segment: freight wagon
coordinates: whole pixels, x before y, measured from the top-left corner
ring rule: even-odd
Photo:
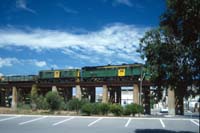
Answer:
[[[23,82],[32,81],[36,81],[37,79],[37,75],[17,75],[13,76],[3,76],[1,77],[1,81],[0,82]]]

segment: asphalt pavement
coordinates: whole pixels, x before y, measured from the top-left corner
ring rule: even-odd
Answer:
[[[78,116],[50,116],[40,115],[42,116],[36,115],[37,116],[31,115],[6,115],[0,114],[0,132],[3,133],[199,133],[199,119],[195,118],[186,118],[166,117],[156,118],[140,117],[142,118],[134,117],[100,117]]]

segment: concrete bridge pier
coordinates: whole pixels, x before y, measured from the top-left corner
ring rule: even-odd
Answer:
[[[82,99],[82,93],[80,85],[76,85],[76,98],[80,100]]]
[[[12,110],[16,110],[17,108],[17,89],[14,85],[12,88],[12,97],[11,108]]]
[[[133,87],[133,103],[138,104],[139,104],[139,89],[138,84],[134,84]]]
[[[108,103],[108,89],[107,85],[103,85],[103,90],[102,103]]]
[[[58,91],[56,86],[52,86],[52,92],[58,92]]]

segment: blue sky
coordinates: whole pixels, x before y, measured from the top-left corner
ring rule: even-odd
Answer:
[[[148,29],[158,26],[159,22],[159,17],[165,10],[165,0],[83,0],[5,0],[1,0],[0,9],[0,75],[34,74],[37,74],[38,70],[50,69],[79,68],[85,66],[92,66],[112,64],[133,63],[141,63],[143,62],[136,51],[140,39]]]

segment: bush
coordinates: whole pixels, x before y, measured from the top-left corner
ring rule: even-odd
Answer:
[[[81,108],[81,104],[82,104],[80,100],[76,98],[71,100],[67,103],[67,106],[68,110],[72,111],[76,111],[78,113]]]
[[[93,104],[91,103],[88,103],[84,104],[81,108],[81,112],[87,115],[91,115],[93,107]]]
[[[93,103],[92,106],[92,114],[98,115],[99,113],[100,115],[100,104],[98,103]]]
[[[138,111],[138,113],[144,114],[144,107],[140,105],[137,105]]]
[[[61,98],[57,92],[51,92],[51,91],[47,93],[45,97],[47,102],[49,106],[49,109],[52,111],[60,109],[63,99]]]
[[[109,104],[103,103],[102,103],[100,105],[100,111],[103,115],[108,114],[109,110]]]
[[[117,104],[114,104],[110,106],[110,112],[114,114],[115,116],[119,116],[123,113],[123,109],[121,105]]]
[[[36,104],[38,109],[42,109],[47,110],[49,108],[49,104],[47,102],[46,98],[41,95],[37,98],[36,102],[37,100]]]
[[[134,117],[136,113],[139,113],[139,109],[137,108],[140,107],[136,104],[129,104],[125,106],[124,111],[124,115],[131,115],[131,113]]]
[[[21,102],[20,101],[17,105],[17,108],[21,109],[30,110],[31,108],[32,107],[28,104],[25,104]]]

